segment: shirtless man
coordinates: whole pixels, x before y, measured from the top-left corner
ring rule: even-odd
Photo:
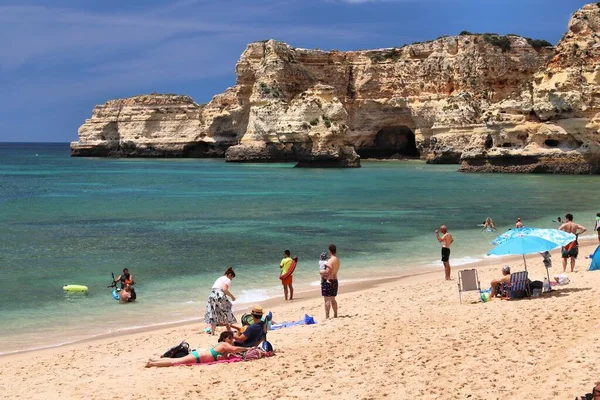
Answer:
[[[502,278],[496,279],[491,281],[490,286],[491,284],[492,291],[490,295],[490,299],[492,299],[498,295],[499,291],[499,289],[501,289],[502,284],[510,284],[511,272],[510,267],[505,265],[502,269],[502,274],[503,274]]]
[[[450,246],[453,242],[453,238],[451,234],[447,231],[447,227],[443,224],[440,228],[440,230],[443,235],[440,237],[438,230],[435,230],[435,234],[438,241],[442,244],[441,255],[441,260],[443,263],[445,270],[445,280],[451,280],[450,273],[451,275],[451,270],[449,262],[450,252]]]
[[[330,308],[333,308],[334,318],[338,318],[338,305],[335,297],[337,296],[338,288],[338,279],[337,275],[341,264],[339,259],[336,254],[337,250],[336,246],[334,244],[330,244],[328,250],[330,257],[327,263],[328,267],[328,279],[321,278],[321,292],[324,299],[324,303],[326,319],[329,319],[330,313]]]
[[[524,226],[520,218],[517,218],[515,225],[515,226],[518,230],[518,228],[523,228]]]
[[[573,222],[573,215],[569,213],[565,215],[566,222],[562,224],[559,228],[559,230],[575,234],[577,238],[572,242],[567,245],[562,247],[563,272],[566,272],[567,260],[569,258],[571,258],[571,272],[573,272],[575,265],[575,261],[578,255],[578,245],[577,236],[587,231],[582,225],[577,224]]]

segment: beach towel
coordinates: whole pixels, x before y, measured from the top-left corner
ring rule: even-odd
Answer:
[[[305,314],[304,319],[298,321],[290,322],[286,322],[275,324],[271,326],[270,330],[275,330],[301,325],[310,325],[315,324],[317,323],[312,316]]]
[[[229,358],[211,362],[210,363],[192,364],[195,365],[212,365],[217,364],[232,363],[244,361],[243,357],[239,356],[230,356]]]
[[[592,259],[589,269],[589,271],[591,271],[600,270],[600,246],[598,246],[590,258]]]
[[[241,356],[237,355],[232,355],[228,358],[215,361],[207,363],[193,364],[187,364],[187,366],[202,365],[210,365],[231,363],[235,363],[245,361],[249,361],[261,358],[270,357],[274,356],[276,354],[272,351],[266,352],[259,348],[251,348]]]

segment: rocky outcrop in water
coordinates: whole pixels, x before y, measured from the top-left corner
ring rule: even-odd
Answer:
[[[201,107],[186,96],[150,95],[110,101],[94,109],[93,116],[79,129],[79,141],[71,144],[72,155],[95,155],[185,157],[223,157],[232,162],[265,161],[297,161],[302,166],[360,166],[360,158],[420,158],[432,163],[462,163],[461,169],[469,171],[594,173],[597,148],[598,48],[597,37],[600,9],[594,3],[575,13],[565,36],[556,49],[539,42],[517,36],[463,34],[397,48],[347,52],[298,49],[281,42],[269,41],[249,44],[236,65],[237,84]]]

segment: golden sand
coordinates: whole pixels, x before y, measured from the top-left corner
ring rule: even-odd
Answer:
[[[376,284],[371,283],[353,291],[342,281],[338,298],[340,317],[325,321],[321,297],[316,293],[300,293],[298,300],[268,307],[277,321],[298,320],[306,313],[315,317],[317,325],[291,327],[269,333],[269,340],[277,350],[276,357],[232,364],[187,366],[145,369],[145,361],[185,339],[195,348],[209,348],[217,339],[203,333],[204,324],[198,323],[101,339],[62,347],[0,357],[0,391],[2,397],[13,399],[199,399],[203,398],[288,399],[569,399],[588,392],[600,377],[598,358],[600,351],[600,272],[587,272],[589,261],[584,259],[596,246],[590,242],[581,248],[576,272],[567,274],[572,282],[539,298],[481,303],[476,292],[464,293],[462,306],[458,300],[457,281],[444,282],[442,267],[438,273],[419,275]],[[483,288],[489,287],[490,280],[501,275],[502,264],[510,264],[515,272],[522,269],[522,261],[518,258],[493,260],[453,269],[452,276],[456,278],[457,270],[477,267]],[[542,281],[546,273],[539,255],[528,256],[529,279]],[[559,252],[554,250],[552,275],[562,272]]]

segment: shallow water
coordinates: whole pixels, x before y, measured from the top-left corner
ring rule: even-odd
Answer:
[[[361,169],[295,169],[292,164],[228,164],[221,160],[164,160],[70,158],[68,144],[0,144],[0,269],[2,276],[0,287],[0,353],[61,343],[118,330],[202,317],[205,299],[214,280],[230,265],[238,272],[231,289],[241,303],[253,303],[280,294],[278,267],[283,249],[290,249],[300,260],[295,279],[296,290],[311,287],[318,279],[318,259],[329,243],[336,243],[343,263],[341,279],[362,279],[439,268],[439,246],[432,232],[444,222],[455,236],[451,261],[454,266],[480,260],[490,248],[494,234],[482,233],[476,225],[490,215],[501,231],[511,228],[517,215],[529,226],[556,227],[551,218],[573,211],[576,221],[593,228],[596,188],[600,177],[590,176],[464,174],[455,172],[457,166],[432,166],[419,162],[364,162]],[[112,299],[108,286],[111,271],[117,274],[127,266],[136,277],[139,302],[122,306]],[[86,284],[90,289],[88,294],[67,294],[62,291],[63,284]]]

